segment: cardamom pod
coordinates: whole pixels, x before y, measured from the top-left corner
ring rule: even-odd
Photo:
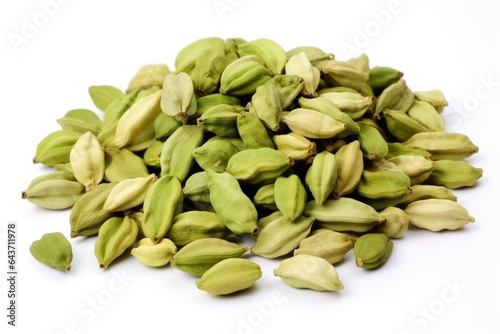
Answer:
[[[225,295],[247,289],[254,285],[256,281],[262,277],[262,271],[259,265],[249,260],[241,258],[230,258],[222,260],[206,271],[196,283],[198,289],[205,291],[213,295]]]
[[[318,291],[341,291],[344,287],[342,283],[339,279],[338,275],[335,269],[329,262],[322,258],[316,256],[305,254],[299,254],[282,261],[278,267],[273,271],[275,276],[280,277],[284,282],[292,287],[310,289]]]
[[[73,257],[72,248],[70,243],[62,233],[58,232],[44,234],[39,240],[33,242],[30,247],[30,252],[35,259],[48,266],[64,271],[69,272],[71,268],[71,264]]]
[[[222,239],[214,238],[203,238],[191,242],[178,251],[173,257],[171,261],[171,265],[189,274],[201,277],[204,273],[216,264],[225,259],[232,258],[238,258],[248,251],[248,248]]]

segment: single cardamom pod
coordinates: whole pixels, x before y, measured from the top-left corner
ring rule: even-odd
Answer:
[[[356,266],[361,268],[372,269],[378,267],[387,261],[391,254],[393,247],[393,243],[389,237],[382,233],[367,233],[358,238],[354,246],[354,253]]]
[[[233,234],[222,221],[220,217],[215,212],[201,211],[187,211],[175,216],[171,226],[165,238],[172,240],[179,249],[196,240],[204,238],[225,238]]]
[[[127,148],[133,151],[139,151],[147,148],[150,142],[155,139],[154,122],[155,118],[161,113],[160,101],[162,92],[158,90],[157,92],[141,99],[135,102],[123,115],[118,121],[114,141],[114,146],[121,148]]]
[[[196,98],[194,91],[193,83],[191,77],[185,73],[180,73],[176,74],[169,74],[165,76],[163,83],[161,102],[161,110],[166,114],[173,117],[182,124],[186,124],[189,116],[193,115],[196,111]]]
[[[146,177],[139,177],[132,179],[128,179],[118,182],[109,194],[104,204],[103,209],[110,212],[118,212],[128,210],[142,204],[150,187],[158,178],[155,174],[151,174]]]
[[[314,157],[318,152],[317,146],[316,142],[314,142],[303,136],[292,132],[284,134],[275,134],[272,138],[277,150],[282,152],[295,161],[308,161]]]
[[[102,85],[100,86],[89,86],[89,92],[90,96],[96,107],[103,111],[105,111],[109,104],[118,98],[125,94],[119,89],[115,87],[107,85]]]
[[[307,201],[307,192],[300,179],[296,174],[292,174],[289,176],[279,176],[274,183],[274,193],[275,203],[280,212],[285,216],[288,221],[294,221],[301,216]]]
[[[238,291],[247,289],[254,285],[256,281],[262,277],[262,271],[259,265],[249,260],[241,258],[231,258],[220,261],[204,273],[196,283],[198,289],[205,291],[213,295],[227,295]]]
[[[72,248],[70,243],[62,233],[58,232],[44,234],[39,240],[33,242],[30,247],[30,252],[35,259],[48,266],[64,271],[69,272],[71,268],[71,264],[73,257]]]
[[[155,243],[149,238],[144,238],[139,241],[137,246],[131,250],[131,255],[138,259],[142,263],[147,266],[152,267],[161,267],[167,265],[171,260],[177,250],[176,245],[170,240],[165,238],[161,240],[157,243]]]
[[[458,203],[454,201],[445,199],[426,199],[415,201],[407,205],[404,211],[409,216],[411,224],[419,228],[426,229],[434,232],[444,230],[456,230],[461,228],[468,223],[474,223],[475,219],[469,215],[466,209]]]
[[[333,192],[334,199],[337,199],[344,195],[349,194],[355,190],[360,182],[364,166],[363,158],[363,154],[361,150],[359,140],[354,140],[348,144],[341,146],[335,154],[337,162],[338,175]]]
[[[360,201],[351,198],[341,197],[337,200],[331,199],[326,200],[323,204],[317,204],[316,201],[309,201],[304,211],[304,215],[314,217],[316,221],[316,226],[333,230],[339,232],[352,232],[363,233],[371,230],[374,226],[383,222],[384,218],[380,216],[378,212],[370,206]]]
[[[105,157],[103,149],[94,134],[87,130],[77,141],[70,152],[70,161],[74,176],[80,183],[84,185],[87,191],[93,188],[103,180],[105,171]]]
[[[319,229],[301,241],[298,248],[294,250],[293,256],[296,256],[300,254],[306,254],[316,256],[325,259],[331,264],[337,263],[343,260],[346,253],[353,248],[353,244],[346,234],[327,229]]]
[[[64,130],[58,130],[51,133],[46,136],[38,143],[33,161],[35,163],[41,163],[47,166],[52,167],[58,164],[68,163],[71,150],[81,135],[81,133],[76,131],[62,129]]]
[[[332,193],[334,189],[338,174],[338,163],[335,155],[327,151],[323,151],[315,156],[309,169],[306,171],[305,182],[317,203],[322,204]]]
[[[310,233],[312,225],[314,221],[314,217],[306,217],[302,216],[293,221],[293,222],[289,220],[282,214],[266,224],[266,225],[259,231],[255,245],[250,250],[253,254],[267,258],[276,258],[288,254],[298,247],[301,241]]]
[[[319,69],[321,71],[328,62],[329,61],[335,58],[335,57],[332,53],[328,53],[319,48],[311,46],[299,46],[301,47],[296,47],[287,51],[286,54],[288,59],[295,55],[300,54],[298,53],[304,52],[307,56],[312,65]]]
[[[172,266],[189,274],[201,277],[204,273],[216,264],[225,259],[232,258],[238,258],[248,251],[248,248],[222,239],[214,238],[203,238],[191,242],[178,251],[173,257],[171,261]]]
[[[203,113],[200,118],[197,119],[197,125],[221,137],[238,137],[237,122],[237,118],[239,114],[242,110],[242,107],[226,105],[219,105],[214,107],[213,107]]]
[[[48,209],[57,210],[66,209],[72,207],[76,202],[85,192],[85,188],[80,182],[76,181],[73,175],[64,171],[55,171],[36,177],[31,181],[26,190],[22,191],[22,198],[27,200],[41,207]]]
[[[464,161],[448,160],[437,160],[435,163],[435,167],[430,174],[428,180],[430,184],[447,187],[448,188],[455,189],[474,186],[483,175],[483,169],[475,167]]]
[[[347,127],[345,123],[340,122],[330,116],[315,110],[300,108],[296,108],[283,117],[283,122],[289,127],[292,132],[299,134],[307,138],[314,139],[318,139],[331,138],[346,130]]]
[[[417,133],[403,143],[404,144],[410,147],[424,150],[432,154],[434,160],[462,160],[467,158],[478,152],[479,148],[471,141],[469,137],[463,134],[451,132],[420,132],[422,133]]]
[[[374,171],[364,170],[359,184],[358,185],[357,190],[358,194],[366,198],[374,199],[385,198],[397,198],[411,193],[411,178],[401,170],[390,170]]]
[[[301,52],[298,54],[294,55],[288,59],[285,68],[285,73],[288,75],[297,75],[302,78],[304,83],[301,92],[302,96],[315,97],[318,95],[316,91],[320,82],[321,72],[317,68],[312,65],[307,56],[305,52]]]
[[[363,153],[363,156],[370,160],[375,160],[375,161],[383,159],[387,155],[388,151],[388,146],[387,142],[380,132],[374,127],[358,122],[360,130],[357,136],[357,140],[359,141],[360,147]]]
[[[82,133],[89,131],[96,135],[101,131],[102,127],[102,122],[99,117],[93,111],[86,109],[76,109],[68,111],[62,118],[57,119],[57,122],[61,125],[62,129],[74,131]]]
[[[316,256],[305,254],[299,254],[282,261],[278,267],[273,271],[275,276],[280,277],[284,282],[292,287],[310,289],[318,291],[341,291],[344,287],[342,283],[339,279],[338,275],[335,269],[329,262],[322,258]]]
[[[300,76],[294,75],[276,75],[268,81],[265,85],[271,85],[276,86],[281,106],[281,110],[287,109],[293,102],[299,94],[302,89],[304,85],[304,80]]]
[[[252,97],[251,101],[246,105],[251,114],[255,114],[261,121],[264,125],[266,127],[272,131],[278,131],[281,126],[282,116],[283,112],[281,99],[279,89],[269,80],[264,84],[257,87]]]
[[[228,172],[218,173],[210,169],[206,171],[208,179],[208,185],[210,193],[210,202],[223,223],[234,233],[238,235],[248,233],[252,233],[257,227],[256,223],[258,216],[257,210],[252,202],[242,190],[236,178]]]
[[[240,180],[245,183],[254,185],[259,184],[271,183],[284,173],[290,167],[294,165],[294,161],[283,152],[267,147],[260,148],[243,150],[233,155],[229,160],[225,171],[232,175],[238,180]]]
[[[180,182],[176,177],[168,176],[163,176],[153,183],[147,191],[144,200],[143,209],[145,216],[143,227],[143,231],[146,237],[149,237],[155,243],[159,242],[167,233],[172,224],[174,217],[182,211],[183,201],[183,197],[182,186]]]
[[[193,150],[202,144],[203,140],[203,128],[195,125],[183,125],[176,130],[164,143],[160,158],[161,170],[161,176],[176,176],[182,183],[187,177],[194,163]]]
[[[94,252],[99,264],[99,268],[105,269],[119,256],[125,252],[130,247],[134,244],[138,234],[138,227],[135,221],[126,215],[125,217],[112,217],[105,221],[99,229],[97,240],[95,241]]]
[[[414,92],[415,98],[416,100],[430,103],[438,112],[439,113],[441,113],[448,104],[442,91],[438,90],[429,90],[431,91]]]

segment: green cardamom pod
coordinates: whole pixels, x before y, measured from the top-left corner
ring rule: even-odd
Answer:
[[[161,240],[157,243],[155,243],[149,238],[144,238],[139,241],[137,246],[131,250],[131,255],[138,259],[142,263],[147,266],[152,267],[161,267],[166,265],[170,262],[177,250],[176,245],[170,240],[165,238]]]
[[[308,202],[304,211],[304,215],[314,217],[316,221],[316,226],[320,228],[326,228],[338,232],[352,232],[363,233],[371,230],[374,226],[383,222],[384,220],[376,210],[363,202],[351,198],[341,197],[338,199],[328,199],[323,204],[319,204],[314,201]]]
[[[280,212],[285,216],[288,221],[294,221],[301,216],[305,207],[307,200],[307,192],[300,179],[296,174],[292,174],[289,176],[279,176],[274,183],[274,193],[275,203]]]
[[[176,176],[182,183],[187,177],[194,163],[193,150],[202,144],[203,140],[203,128],[195,125],[183,125],[176,130],[164,143],[160,158],[161,170],[161,176]]]
[[[474,186],[483,175],[483,169],[475,167],[464,161],[448,160],[437,160],[435,163],[435,167],[430,175],[428,180],[430,184],[447,187],[448,188],[455,189]]]
[[[315,156],[309,169],[306,171],[305,182],[317,203],[320,204],[324,203],[327,198],[333,193],[338,174],[338,163],[335,155],[327,151],[323,151]]]
[[[444,230],[456,230],[461,228],[468,223],[474,223],[475,219],[471,217],[465,208],[455,201],[444,199],[425,199],[421,200],[415,201],[407,205],[404,211],[409,217],[411,224],[416,227],[429,230],[434,232]]]
[[[206,171],[208,178],[208,185],[210,192],[210,202],[223,223],[234,233],[237,235],[248,233],[252,233],[257,227],[257,223],[258,213],[253,203],[242,190],[236,178],[228,172],[218,173],[210,169]]]
[[[140,205],[143,203],[149,189],[158,178],[155,174],[150,174],[149,176],[123,180],[117,183],[110,192],[104,204],[103,209],[110,212],[118,212],[128,210]]]
[[[145,216],[143,228],[145,236],[150,238],[155,243],[159,242],[167,233],[172,224],[174,217],[182,211],[183,201],[183,197],[182,186],[180,182],[176,177],[168,176],[163,176],[153,183],[148,190],[144,200],[143,209]]]
[[[471,141],[469,137],[463,134],[451,132],[420,132],[422,133],[417,133],[403,143],[404,144],[410,147],[425,150],[431,154],[432,154],[434,160],[463,160],[478,152],[479,148]]]
[[[88,131],[86,133],[82,134],[75,144],[70,152],[70,161],[74,176],[79,182],[83,184],[88,191],[97,185],[103,180],[105,172],[105,157],[103,149],[100,144],[95,135]]]
[[[225,259],[232,258],[238,258],[248,251],[248,248],[222,239],[214,238],[204,238],[202,239],[194,240],[179,250],[173,257],[171,261],[172,266],[189,274],[201,277],[204,273],[216,264]]]
[[[62,233],[58,232],[44,234],[39,240],[33,242],[30,247],[30,252],[34,258],[46,265],[66,272],[70,271],[73,257],[72,248],[70,243]]]
[[[40,163],[52,167],[58,164],[68,163],[71,150],[81,135],[81,133],[76,131],[62,129],[64,130],[58,130],[51,133],[46,136],[38,143],[33,161],[35,163]]]
[[[103,111],[108,107],[108,105],[116,99],[124,95],[124,93],[119,89],[115,87],[107,85],[103,85],[99,86],[89,86],[89,92],[90,96],[96,107]]]
[[[225,238],[233,234],[222,221],[220,217],[215,212],[201,211],[186,211],[175,216],[171,226],[165,237],[176,243],[175,244],[179,249],[196,240],[204,238]]]
[[[204,273],[196,283],[198,289],[205,291],[213,295],[225,295],[247,289],[254,285],[256,281],[262,277],[262,271],[259,265],[249,260],[241,258],[231,258],[220,261]]]
[[[93,111],[86,109],[76,109],[68,111],[62,118],[57,119],[57,122],[61,125],[62,129],[74,131],[82,133],[89,131],[96,135],[101,131],[102,127],[102,122],[99,117]]]
[[[302,216],[293,221],[288,220],[282,213],[264,226],[258,233],[257,239],[254,246],[250,250],[253,254],[267,258],[276,258],[288,254],[298,247],[300,243],[310,232],[313,224],[315,220],[314,217],[306,217]]]
[[[269,183],[273,182],[294,164],[293,159],[289,157],[283,152],[267,147],[243,150],[233,155],[229,160],[227,166],[226,171],[242,182],[253,185]]]
[[[118,182],[139,177],[147,177],[149,174],[145,163],[143,159],[129,150],[124,148],[123,149],[110,147],[105,149],[104,148],[106,166],[104,173],[106,179],[110,182]]]
[[[273,271],[275,276],[279,277],[287,284],[296,288],[302,288],[320,291],[341,291],[344,287],[342,283],[339,279],[338,275],[335,269],[329,262],[322,258],[316,256],[305,254],[299,254],[282,261],[278,267]]]
[[[153,86],[157,86],[161,87],[163,83],[165,76],[170,73],[168,66],[164,64],[154,64],[141,67],[130,81],[127,88],[126,93],[129,93],[136,90],[141,90],[149,88]]]
[[[335,264],[343,260],[345,256],[345,254],[353,248],[353,244],[346,234],[327,229],[319,229],[301,241],[298,248],[294,250],[293,256],[296,256],[300,254],[306,254],[316,256],[325,259],[331,264]]]
[[[64,171],[56,171],[35,177],[28,186],[22,193],[22,198],[27,200],[41,207],[48,209],[57,210],[66,209],[72,207],[76,202],[85,192],[85,188],[80,182],[76,181],[73,175]]]
[[[112,217],[105,221],[99,229],[97,239],[94,246],[94,252],[99,264],[99,268],[105,269],[119,256],[125,252],[130,247],[134,244],[138,234],[138,225],[130,217],[126,216],[124,217]]]
[[[367,233],[358,238],[354,246],[354,253],[356,266],[367,269],[373,269],[385,263],[391,255],[393,247],[393,243],[389,237],[382,233]]]

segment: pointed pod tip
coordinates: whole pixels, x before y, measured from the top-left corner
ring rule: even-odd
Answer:
[[[70,237],[72,238],[76,238],[78,235],[79,234],[75,231],[71,231],[70,233]]]
[[[68,265],[64,268],[65,272],[69,272],[71,269],[71,265]]]
[[[23,196],[20,198],[24,199],[27,199],[28,197],[27,193],[24,191],[23,190],[21,195]]]

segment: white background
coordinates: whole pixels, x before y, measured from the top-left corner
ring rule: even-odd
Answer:
[[[500,270],[498,206],[498,119],[500,96],[499,5],[495,0],[445,1],[418,0],[336,1],[207,0],[203,1],[131,1],[61,0],[44,22],[43,4],[50,0],[1,1],[0,68],[2,198],[0,266],[7,273],[6,224],[17,222],[18,271],[17,328],[7,326],[7,282],[3,277],[0,286],[1,331],[11,333],[163,333],[321,333],[498,333],[500,329]],[[68,211],[55,212],[41,209],[19,197],[32,178],[49,170],[31,162],[39,139],[59,128],[55,120],[74,108],[95,108],[87,92],[88,86],[108,84],[124,89],[137,70],[145,64],[166,63],[172,70],[175,57],[181,48],[199,38],[208,36],[239,37],[249,40],[265,37],[275,40],[286,49],[304,45],[315,45],[333,53],[341,60],[367,52],[372,65],[391,66],[401,70],[412,90],[442,89],[451,105],[443,112],[448,130],[467,134],[481,149],[467,162],[484,169],[484,175],[475,188],[453,191],[477,222],[459,231],[440,233],[412,230],[395,242],[392,256],[380,270],[366,271],[355,267],[351,253],[336,269],[346,288],[341,293],[325,293],[290,288],[271,273],[279,262],[254,258],[263,267],[264,275],[249,292],[226,298],[217,298],[197,289],[194,278],[174,268],[151,269],[128,257],[105,271],[99,269],[93,253],[94,238],[72,240],[74,258],[71,273],[63,273],[40,264],[29,253],[29,245],[44,233],[58,231],[69,234]],[[39,27],[29,35],[24,25],[35,20]],[[13,36],[24,39],[21,44],[12,43]]]

